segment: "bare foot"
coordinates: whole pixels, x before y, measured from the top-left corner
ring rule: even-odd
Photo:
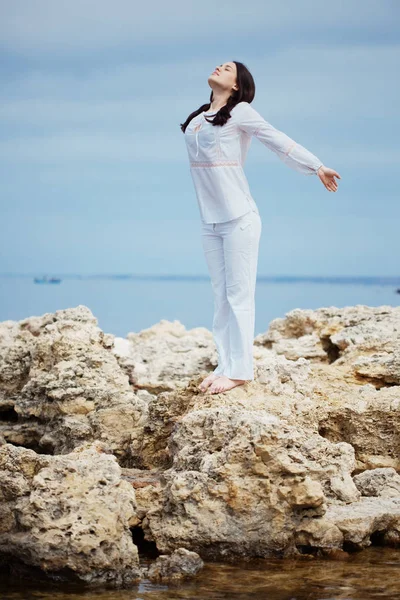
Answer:
[[[219,376],[213,373],[211,373],[203,380],[199,386],[199,389],[204,392],[210,386],[214,380],[218,378]]]
[[[215,381],[214,381],[209,389],[209,393],[219,393],[227,391],[237,386],[242,385],[247,382],[245,380],[235,379],[231,379],[226,376],[222,375]]]

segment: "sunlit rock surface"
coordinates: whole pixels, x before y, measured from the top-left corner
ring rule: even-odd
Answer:
[[[0,432],[8,442],[30,448],[41,453],[60,454],[69,452],[82,442],[100,440],[106,442],[111,450],[123,463],[130,462],[132,456],[136,457],[142,443],[144,424],[146,420],[146,403],[135,394],[112,352],[113,336],[104,334],[97,326],[97,321],[88,308],[81,306],[74,309],[61,310],[41,317],[32,317],[16,324],[9,321],[0,324],[0,408],[7,417],[0,425]]]
[[[9,444],[0,445],[0,554],[11,562],[17,559],[31,566],[41,568],[50,578],[95,585],[105,585],[111,580],[117,585],[130,585],[141,579],[137,547],[133,542],[130,527],[137,524],[135,492],[131,485],[121,478],[121,470],[114,456],[103,451],[100,443],[95,443],[66,455],[46,456],[38,454],[31,450]]]
[[[134,495],[134,507],[125,519],[139,548],[149,543],[159,553],[172,557],[175,550],[195,552],[203,559],[231,561],[238,557],[294,556],[313,553],[335,556],[335,552],[363,549],[373,543],[398,546],[400,537],[399,415],[400,397],[400,308],[356,306],[342,308],[330,307],[313,310],[294,310],[271,322],[265,333],[257,336],[254,346],[255,380],[222,394],[201,393],[197,385],[218,363],[211,333],[202,327],[188,330],[180,323],[164,321],[124,339],[102,332],[89,308],[82,306],[0,325],[0,435],[2,455],[29,452],[30,460],[59,472],[51,492],[67,499],[61,473],[71,464],[88,460],[94,483],[101,490],[102,465],[73,450],[101,441],[101,457],[108,457]],[[109,577],[115,586],[124,585],[127,563],[121,555]],[[28,563],[35,564],[21,537],[20,544],[10,543],[11,553]],[[24,480],[25,498],[34,490],[36,498],[49,498],[32,477]],[[24,512],[31,509],[20,502],[21,519],[25,519],[26,545],[35,525]],[[1,469],[18,479],[19,468],[14,460],[2,464]],[[57,530],[55,544],[67,545],[66,529]],[[65,518],[68,502],[59,502],[59,519]],[[87,511],[87,497],[81,497],[81,511]],[[2,533],[5,545],[12,528]],[[114,540],[123,534],[113,531]],[[137,576],[137,561],[132,572]]]

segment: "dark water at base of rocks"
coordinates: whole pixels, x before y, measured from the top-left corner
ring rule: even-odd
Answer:
[[[92,600],[226,600],[234,599],[239,600],[360,600],[381,599],[400,600],[400,550],[373,546],[363,551],[349,554],[340,560],[336,560],[304,556],[297,559],[256,559],[249,561],[237,561],[234,565],[212,562],[206,562],[204,567],[195,577],[176,584],[155,584],[145,579],[130,589],[114,590],[99,588],[90,590],[73,587],[63,584],[36,584],[30,581],[10,582],[3,579],[0,583],[0,600],[75,600],[79,599]],[[141,567],[151,564],[147,559],[141,558]]]

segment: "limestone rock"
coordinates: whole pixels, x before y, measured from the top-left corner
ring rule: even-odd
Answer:
[[[194,576],[203,568],[204,563],[198,554],[183,548],[179,548],[170,555],[160,555],[153,563],[146,574],[149,579],[154,582],[162,581],[163,583],[179,581],[185,578]]]
[[[355,484],[363,496],[378,496],[386,498],[392,497],[396,498],[400,498],[400,476],[394,468],[376,468],[378,469],[366,470],[353,477]]]
[[[54,498],[67,496],[65,477],[77,477],[91,481],[91,493],[80,496],[83,514],[89,514],[93,495],[96,507],[105,489],[101,479],[109,467],[85,458],[91,466],[90,475],[81,464],[82,444],[101,443],[102,454],[119,471],[114,483],[124,480],[123,500],[113,497],[112,486],[106,485],[107,499],[117,503],[118,518],[109,518],[112,546],[102,558],[95,539],[105,540],[102,527],[91,534],[86,516],[87,549],[94,550],[92,558],[78,554],[74,564],[80,578],[95,583],[102,580],[102,573],[109,573],[110,580],[121,586],[140,570],[127,540],[116,550],[117,540],[126,539],[126,523],[167,557],[156,563],[163,565],[176,551],[197,552],[202,559],[234,560],[238,557],[294,556],[300,553],[324,553],[333,557],[353,548],[364,548],[375,541],[396,546],[400,541],[399,515],[400,427],[400,307],[350,307],[291,311],[283,318],[272,321],[267,331],[255,339],[255,380],[222,394],[201,393],[198,386],[204,375],[217,364],[212,334],[203,328],[187,330],[178,322],[163,321],[142,332],[129,334],[125,340],[102,332],[90,310],[82,306],[14,323],[10,321],[0,324],[0,456],[15,456],[2,462],[4,499],[0,503],[3,551],[29,564],[35,564],[28,548],[37,548],[38,566],[46,571],[48,521],[41,512],[45,509],[57,520],[52,549],[64,544],[61,524],[69,523],[70,506],[66,500],[52,504]],[[53,568],[66,564],[62,547]],[[118,503],[134,497],[134,504],[125,510]],[[39,511],[35,518],[30,497]],[[18,462],[14,457],[20,454],[26,458]],[[160,575],[164,567],[153,567]]]
[[[140,574],[137,547],[133,544],[130,527],[138,523],[135,494],[131,485],[121,478],[121,470],[114,456],[106,453],[99,442],[82,446],[70,454],[55,456],[40,455],[29,449],[18,448],[8,443],[0,447],[0,555],[8,555],[10,562],[20,560],[26,565],[39,568],[56,581],[70,581],[93,585],[108,585],[114,587],[128,586],[140,580]]]
[[[267,333],[258,335],[255,342],[264,345],[293,360],[302,357],[331,363],[337,361],[337,365],[353,365],[354,372],[361,375],[362,365],[357,362],[361,354],[372,357],[372,365],[377,362],[381,366],[377,376],[382,382],[399,383],[399,369],[398,356],[400,340],[400,307],[385,306],[373,307],[362,305],[340,308],[330,307],[313,310],[295,309],[287,313],[284,318],[275,319],[270,323]],[[369,373],[367,369],[364,376],[374,378],[373,372]]]
[[[193,410],[181,420],[170,441],[171,453],[174,458],[173,467],[164,471],[161,479],[164,483],[161,504],[149,509],[143,522],[144,531],[155,540],[160,551],[168,553],[181,546],[189,548],[210,559],[231,559],[237,556],[265,556],[282,553],[293,544],[295,532],[299,522],[324,515],[328,500],[333,503],[357,502],[361,495],[355,486],[350,475],[354,467],[354,450],[346,443],[332,444],[317,434],[303,434],[271,414],[262,411],[215,407],[214,409]]]
[[[378,539],[380,544],[400,547],[400,496],[394,498],[371,498],[361,497],[359,501],[348,505],[330,505],[324,516],[326,520],[339,529],[343,536],[343,543],[355,549],[361,550],[371,545],[373,539]]]
[[[147,413],[147,404],[134,393],[110,348],[111,340],[97,326],[97,321],[86,307],[80,306],[74,309],[61,310],[41,317],[31,317],[11,326],[9,321],[0,326],[0,410],[5,418],[0,423],[0,432],[8,442],[31,448],[43,453],[56,454],[69,452],[82,442],[100,440],[106,442],[112,452],[128,464],[134,463],[142,443],[143,429]]]
[[[217,355],[211,332],[202,326],[188,330],[177,320],[171,322],[164,319],[158,323],[137,333],[128,333],[127,338],[115,338],[113,352],[117,358],[119,363],[129,376],[131,382],[139,389],[144,388],[153,394],[178,389],[185,389],[191,378],[202,372],[210,370],[216,366]]]

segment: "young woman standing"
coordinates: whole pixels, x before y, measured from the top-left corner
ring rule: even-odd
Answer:
[[[252,75],[243,63],[233,61],[219,65],[207,80],[211,89],[210,101],[189,115],[181,128],[184,133],[201,219],[201,240],[211,280],[214,297],[213,335],[218,355],[218,367],[201,382],[200,389],[216,393],[226,391],[253,379],[253,348],[255,321],[255,291],[259,242],[262,226],[258,208],[251,194],[243,168],[252,137],[256,137],[290,167],[305,175],[317,175],[328,191],[336,191],[338,186],[334,178],[341,176],[335,171],[325,166],[316,156],[265,120],[250,104],[255,97],[255,85]]]

